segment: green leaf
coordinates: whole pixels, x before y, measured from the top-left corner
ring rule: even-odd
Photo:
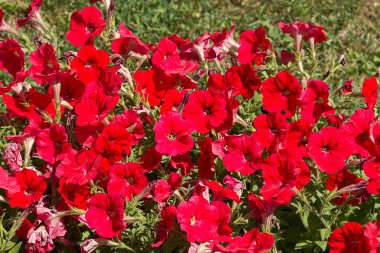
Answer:
[[[8,251],[8,253],[16,253],[20,252],[20,249],[22,245],[22,241],[20,241],[20,242],[15,245],[15,246]]]
[[[295,248],[296,250],[308,248],[312,247],[313,243],[312,241],[308,240],[301,240],[303,241],[299,241],[295,246]]]
[[[323,228],[325,229],[321,229],[320,232],[321,238],[322,240],[326,240],[329,236],[331,233],[331,229],[329,228]]]
[[[323,251],[325,251],[327,246],[327,241],[315,241],[315,244],[319,246]]]

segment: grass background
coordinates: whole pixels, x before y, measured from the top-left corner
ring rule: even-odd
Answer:
[[[278,21],[291,22],[298,20],[305,22],[312,22],[324,26],[328,37],[328,42],[319,46],[319,57],[326,65],[333,59],[338,60],[341,54],[345,54],[348,63],[346,70],[339,78],[344,80],[353,79],[355,83],[361,84],[364,77],[376,74],[376,70],[380,65],[380,4],[379,0],[303,0],[271,0],[190,0],[186,1],[160,0],[115,0],[116,10],[116,24],[122,22],[146,43],[154,43],[166,36],[176,33],[183,37],[193,38],[206,31],[212,32],[219,31],[223,28],[236,24],[236,39],[241,31],[249,29],[255,29],[259,26],[267,27],[268,35],[277,51],[286,48],[290,49],[292,40],[286,35],[282,34],[278,26]],[[63,41],[68,28],[71,13],[90,4],[90,0],[44,0],[42,11],[42,16],[53,28]],[[0,0],[0,6],[5,10],[5,19],[10,23],[14,23],[16,19],[22,16],[29,4],[29,0]],[[67,50],[71,48],[66,42],[65,46]]]

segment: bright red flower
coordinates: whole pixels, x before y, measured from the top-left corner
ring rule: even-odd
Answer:
[[[369,239],[371,247],[370,253],[378,253],[380,250],[379,244],[380,230],[380,219],[373,223],[369,222],[365,224],[364,231],[364,235]]]
[[[2,32],[6,32],[11,33],[15,35],[19,34],[18,33],[16,29],[11,26],[7,23],[6,22],[4,19],[4,13],[2,8],[0,6],[0,33]]]
[[[380,162],[377,160],[373,160],[375,161],[368,161],[363,164],[363,169],[366,175],[369,179],[368,178],[368,183],[366,187],[367,191],[370,193],[375,194],[379,194],[380,192]]]
[[[275,112],[277,113],[262,114],[254,118],[253,125],[256,130],[253,134],[261,145],[266,148],[268,152],[273,152],[280,149],[284,149],[284,143],[288,134],[290,125],[287,122],[285,116],[279,112]]]
[[[182,182],[182,178],[178,173],[172,172],[171,172],[168,179],[167,180],[163,179],[158,180],[154,188],[154,196],[155,194],[154,200],[158,202],[162,202],[169,198],[172,193],[177,189],[179,188]]]
[[[233,189],[223,187],[219,182],[212,180],[208,181],[206,180],[202,180],[202,184],[203,184],[208,187],[212,191],[213,199],[213,204],[217,202],[214,201],[222,201],[228,199],[228,200],[232,200],[238,203],[242,202],[241,201],[237,193],[232,190]]]
[[[56,124],[50,124],[50,126],[42,131],[37,137],[36,142],[37,146],[36,148],[39,155],[46,161],[52,164],[58,161],[64,160],[73,150],[70,144],[67,140],[68,136],[67,136],[65,128],[63,126]]]
[[[83,149],[74,156],[76,157],[71,157],[65,161],[61,162],[61,164],[57,167],[56,176],[60,178],[60,177],[64,177],[67,183],[79,185],[84,185],[88,183],[96,177],[98,170],[101,165],[101,157],[92,149],[87,150]]]
[[[72,106],[74,107],[80,100],[84,94],[85,90],[85,86],[84,83],[78,80],[73,76],[71,75],[67,75],[62,79],[61,83],[60,96],[63,100],[67,102]]]
[[[4,41],[0,41],[0,69],[14,76],[15,76],[17,72],[23,70],[25,62],[24,53],[19,44],[16,40],[9,38]]]
[[[10,192],[16,192],[20,191],[20,187],[18,182],[16,178],[14,177],[10,177],[7,170],[4,170],[0,165],[0,188],[3,189],[4,189]]]
[[[156,150],[161,153],[166,155],[175,156],[183,154],[190,150],[193,146],[194,142],[190,135],[193,131],[192,125],[190,121],[183,119],[178,113],[170,112],[168,114],[162,115],[159,122],[154,125],[155,138],[156,142]]]
[[[281,53],[281,63],[284,65],[288,65],[289,62],[294,62],[295,60],[295,54],[287,51],[285,50],[281,50],[280,55]]]
[[[248,196],[248,206],[250,210],[251,208],[251,215],[255,218],[257,222],[264,224],[268,218],[271,219],[273,215],[275,210],[280,204],[276,201],[272,199],[263,199],[255,195],[251,192]]]
[[[328,104],[329,100],[328,101],[329,95],[329,89],[328,85],[324,82],[319,80],[311,80],[308,81],[306,90],[303,90],[300,98],[301,114],[302,118],[308,120],[312,123],[318,121],[321,116],[329,114],[334,114],[334,108]]]
[[[157,168],[160,168],[161,164],[162,157],[163,155],[156,151],[155,147],[149,147],[143,155],[141,155],[140,160],[142,162],[141,165],[146,173],[153,170]]]
[[[343,124],[342,128],[350,138],[354,140],[355,151],[359,154],[364,157],[369,157],[377,154],[377,148],[375,144],[370,137],[370,132],[371,124],[375,122],[376,118],[372,110],[359,109],[351,116],[349,121]]]
[[[228,31],[226,27],[220,32],[216,32],[210,35],[210,39],[213,43],[211,50],[210,50],[206,56],[208,60],[213,60],[214,54],[220,62],[223,59],[228,53],[236,51],[237,48],[238,50],[239,45],[235,40],[233,36],[234,31],[236,26],[232,26],[230,31]]]
[[[300,160],[296,160],[285,152],[283,153],[273,154],[266,159],[262,169],[265,185],[261,188],[260,192],[264,199],[271,199],[276,200],[280,204],[288,205],[290,202],[292,197],[295,195],[292,190],[294,187],[299,190],[309,183],[311,175],[308,166],[304,161]]]
[[[359,223],[355,222],[347,222],[340,228],[335,229],[331,234],[328,239],[328,243],[330,247],[330,253],[349,253],[370,252],[371,247],[369,239],[364,235],[364,229]]]
[[[87,202],[90,197],[91,190],[89,184],[85,184],[81,185],[71,183],[63,178],[62,177],[59,181],[59,186],[58,191],[65,202],[69,205],[80,209],[85,210],[87,209]]]
[[[30,4],[26,12],[25,17],[17,20],[17,27],[19,28],[24,26],[27,24],[39,30],[43,29],[41,28],[47,29],[47,28],[42,19],[40,13],[40,9],[42,5],[43,0],[31,0]]]
[[[85,215],[86,221],[91,229],[95,229],[97,234],[102,237],[107,238],[112,238],[120,234],[120,233],[126,226],[126,222],[124,222],[124,212],[125,198],[118,195],[111,195],[103,193],[99,193],[92,196],[89,200],[88,205],[88,209]]]
[[[210,178],[214,175],[215,171],[214,164],[214,160],[216,156],[212,153],[212,138],[208,137],[207,137],[203,140],[201,140],[196,143],[198,144],[200,151],[200,155],[197,160],[196,164],[198,167],[198,173],[199,177],[206,178],[206,179]]]
[[[367,109],[370,110],[374,110],[375,107],[378,99],[378,85],[377,80],[375,76],[373,76],[370,78],[365,80],[362,89],[362,93],[364,97],[367,104]]]
[[[232,172],[239,172],[242,176],[246,176],[252,174],[257,170],[261,168],[262,158],[262,149],[263,149],[255,136],[240,135],[229,138],[227,145],[227,151],[222,159],[227,171]]]
[[[226,248],[226,252],[233,253],[243,253],[247,252],[258,253],[264,253],[269,251],[273,247],[274,243],[274,237],[267,233],[260,233],[259,229],[255,228],[246,233],[242,236],[236,236],[231,240],[229,242]]]
[[[117,164],[113,165],[110,169],[110,173],[109,174],[110,180],[107,187],[107,191],[110,193],[114,193],[124,197],[131,201],[134,197],[141,193],[148,185],[148,180],[144,173],[143,168],[137,163],[130,162],[123,164]]]
[[[280,112],[284,111],[286,116],[289,117],[293,116],[295,113],[299,104],[299,98],[301,94],[302,87],[297,78],[286,71],[278,72],[275,77],[270,77],[262,83],[261,89],[261,93],[263,96],[263,103],[264,109],[270,112]]]
[[[158,241],[150,246],[154,248],[160,247],[167,239],[169,234],[173,227],[175,223],[176,213],[176,207],[174,206],[169,206],[167,207],[161,211],[161,220],[158,225]]]
[[[98,138],[96,139],[94,147],[96,151],[104,157],[109,158],[114,161],[119,161],[125,156],[130,154],[131,150],[132,141],[132,137],[131,133],[121,126],[115,123],[111,123],[104,128]]]
[[[239,75],[233,71],[229,71],[224,75],[223,75],[219,73],[211,74],[207,82],[208,89],[211,94],[216,95],[223,97],[230,98],[239,95],[242,89],[242,80],[241,80]]]
[[[272,46],[270,42],[266,37],[266,31],[264,27],[260,27],[255,30],[249,30],[245,31],[240,34],[239,42],[241,46],[239,47],[238,52],[238,56],[239,62],[243,64],[246,63],[255,63],[256,65],[260,65],[264,62],[266,57],[269,50],[272,50]]]
[[[345,160],[349,158],[354,152],[353,145],[344,132],[330,126],[330,127],[321,128],[320,132],[313,133],[310,137],[308,143],[308,151],[309,155],[314,161],[320,169],[322,171],[328,174],[333,174],[340,171],[344,168],[345,164]]]
[[[190,154],[190,152],[187,152],[184,154],[171,157],[170,164],[173,168],[178,170],[180,169],[182,174],[186,176],[190,174],[190,173],[194,168],[194,164],[192,161]]]
[[[144,56],[145,54],[147,57],[149,48],[135,35],[126,27],[121,23],[120,22],[119,29],[119,33],[121,37],[114,40],[111,44],[111,49],[113,53],[122,55],[125,59],[131,56],[140,57]]]
[[[256,71],[254,69],[251,64],[242,64],[239,66],[234,66],[228,69],[228,70],[226,74],[227,77],[229,72],[230,72],[238,74],[242,84],[240,91],[240,94],[246,99],[250,99],[254,96],[254,91],[260,89],[261,85],[261,81],[259,77],[256,75]]]
[[[20,187],[18,192],[13,189],[6,192],[10,200],[8,204],[12,207],[16,207],[25,208],[41,199],[46,189],[47,185],[42,176],[37,176],[37,174],[34,170],[28,169],[23,169],[22,171],[15,173],[15,177]]]
[[[93,81],[97,79],[101,73],[101,70],[107,67],[110,61],[109,55],[105,50],[97,49],[93,46],[83,46],[78,52],[78,56],[74,58],[70,65],[71,69],[76,72],[78,78],[86,84],[91,81]]]
[[[295,122],[291,122],[291,124],[287,138],[287,143],[289,151],[301,157],[306,157],[307,155],[307,146],[308,140],[310,136],[312,133],[312,125],[309,121],[302,119],[299,120]]]
[[[222,98],[217,96],[213,96],[210,92],[206,91],[198,90],[191,94],[182,114],[185,119],[189,119],[193,124],[196,131],[202,134],[205,134],[209,132],[213,129],[217,128],[222,125],[224,121],[227,117],[226,100]]]
[[[224,240],[223,236],[225,235],[225,229],[229,227],[228,224],[230,220],[229,208],[224,202],[216,201],[211,204],[206,200],[198,196],[193,196],[187,202],[182,200],[177,209],[177,218],[180,225],[181,229],[187,233],[187,240],[190,242],[204,242],[216,239]]]
[[[324,28],[323,26],[319,26],[311,23],[303,23],[299,21],[296,21],[296,22],[285,24],[281,22],[279,23],[279,27],[282,29],[283,33],[287,33],[291,35],[294,38],[298,37],[296,36],[301,36],[303,40],[307,41],[311,38],[314,38],[314,43],[322,42],[326,40],[326,36],[324,32]]]
[[[144,127],[143,129],[143,124],[138,113],[134,110],[130,109],[128,110],[124,110],[121,114],[117,114],[114,118],[111,119],[111,123],[113,123],[117,124],[126,129],[131,133],[133,139],[131,145],[136,145],[139,141],[141,139],[145,136]]]
[[[163,98],[163,102],[161,105],[160,110],[160,114],[162,115],[170,111],[180,112],[178,110],[182,103],[185,96],[187,97],[188,96],[185,90],[179,91],[176,89],[169,89],[165,94]]]
[[[26,240],[28,239],[27,234],[28,236],[28,233],[32,227],[32,223],[31,223],[28,218],[24,219],[22,223],[18,229],[16,230],[16,234],[18,238],[22,240]]]
[[[94,82],[87,85],[85,92],[80,102],[76,104],[75,111],[76,115],[77,113],[76,124],[78,126],[91,126],[98,127],[99,125],[103,125],[103,121],[114,108],[117,104],[119,100],[119,96],[107,96],[103,88],[99,86]]]
[[[93,44],[94,37],[101,34],[105,26],[106,22],[102,17],[102,14],[100,10],[93,6],[88,6],[90,7],[86,7],[79,11],[75,11],[71,16],[70,21],[70,31],[66,34],[66,38],[73,46],[77,47],[85,45],[89,45]]]
[[[352,173],[347,170],[343,170],[334,175],[331,175],[327,178],[326,183],[326,187],[329,191],[333,191],[335,189],[341,189],[347,186],[356,184],[356,183],[364,181],[362,180],[364,179],[356,177],[354,173]],[[354,196],[354,198],[348,201],[348,204],[355,205],[359,203],[360,201],[359,196],[360,198],[362,194],[363,193],[359,190],[356,191],[344,192],[337,197],[332,200],[335,204],[340,205],[342,205],[346,200],[349,195]]]

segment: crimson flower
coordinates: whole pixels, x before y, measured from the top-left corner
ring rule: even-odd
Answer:
[[[207,137],[203,140],[199,140],[197,143],[199,147],[200,151],[200,155],[197,160],[196,164],[198,167],[198,173],[199,177],[206,178],[210,178],[214,175],[215,171],[214,162],[215,156],[212,152],[212,138],[208,137]]]
[[[3,189],[4,189],[10,192],[16,192],[20,191],[20,187],[18,182],[16,178],[15,177],[11,177],[8,175],[8,171],[4,169],[0,166],[0,188]]]
[[[158,180],[154,188],[154,196],[155,194],[154,200],[158,202],[162,202],[169,198],[172,193],[177,189],[179,188],[182,182],[182,178],[179,174],[174,172],[170,172],[169,177],[167,180],[163,179]]]
[[[187,240],[190,242],[206,242],[215,239],[219,239],[224,240],[225,230],[229,230],[228,224],[230,220],[230,209],[224,202],[216,201],[211,204],[203,198],[198,196],[193,196],[187,201],[182,201],[177,208],[177,218],[181,229],[187,233]]]
[[[227,116],[226,104],[226,100],[222,98],[217,96],[213,96],[210,92],[206,91],[198,90],[191,94],[182,114],[184,118],[190,120],[195,128],[196,131],[202,134],[205,134],[209,132],[213,129],[217,128],[222,125]]]
[[[63,178],[62,177],[59,181],[59,186],[58,191],[65,202],[69,205],[80,209],[85,210],[87,209],[87,202],[90,197],[91,190],[89,184],[85,184],[81,185],[71,183]]]
[[[131,133],[121,126],[115,123],[111,123],[104,128],[98,138],[96,139],[94,147],[97,152],[103,156],[112,160],[117,161],[121,160],[124,156],[129,155],[131,151],[132,137]]]
[[[70,31],[66,34],[66,38],[73,46],[77,47],[85,45],[89,45],[93,44],[94,38],[95,36],[100,35],[103,30],[105,26],[106,22],[102,17],[102,14],[100,10],[93,6],[88,6],[90,7],[86,7],[79,11],[75,11],[71,16],[70,21]]]
[[[355,149],[357,153],[364,157],[369,157],[377,154],[377,148],[375,143],[371,140],[370,135],[371,124],[376,121],[376,117],[373,111],[369,110],[361,109],[357,109],[351,117],[349,121],[343,124],[342,128],[350,138],[354,140]]]
[[[112,117],[111,123],[114,123],[120,125],[120,126],[125,128],[131,133],[132,137],[132,145],[136,145],[139,141],[141,139],[145,136],[144,127],[143,129],[143,124],[138,113],[134,110],[130,109],[128,110],[124,110],[121,114],[117,114],[113,119]]]
[[[301,94],[302,89],[301,85],[296,77],[286,71],[282,71],[277,73],[275,77],[270,77],[262,83],[261,89],[261,93],[263,96],[263,103],[264,109],[270,112],[280,112],[284,111],[286,116],[289,117],[293,116],[295,113],[299,104],[299,98]]]
[[[39,30],[43,29],[47,29],[47,28],[41,17],[40,13],[40,9],[43,1],[41,0],[31,0],[30,4],[26,12],[25,18],[18,19],[17,22],[17,27],[22,27],[28,24],[33,27]]]
[[[142,167],[137,163],[130,162],[123,164],[116,164],[111,167],[109,175],[110,179],[106,190],[110,193],[114,193],[121,196],[125,197],[129,200],[136,196],[143,191],[148,184],[148,180],[145,175]]]
[[[21,71],[24,67],[25,62],[24,53],[19,44],[16,40],[9,38],[5,40],[0,42],[0,69],[14,76],[15,76],[17,72]]]
[[[334,113],[334,108],[328,104],[329,100],[328,101],[329,95],[329,89],[328,85],[324,82],[319,80],[312,80],[308,81],[306,90],[302,91],[300,99],[301,113],[302,118],[308,120],[312,123],[318,121],[321,116]]]
[[[262,147],[255,136],[239,135],[241,136],[235,136],[230,138],[227,143],[227,151],[222,159],[227,171],[232,172],[239,172],[242,176],[246,176],[252,174],[259,169],[262,163]]]
[[[176,207],[172,205],[167,207],[161,211],[161,219],[162,219],[158,224],[158,238],[157,242],[151,245],[154,248],[160,247],[167,239],[169,234],[173,227],[175,223],[176,215]]]
[[[255,228],[246,233],[242,236],[236,236],[230,240],[226,248],[226,252],[237,253],[251,252],[254,253],[262,253],[267,252],[273,247],[274,243],[274,237],[267,233],[260,233],[259,229]]]
[[[328,244],[330,247],[330,253],[347,253],[370,252],[371,247],[369,239],[364,235],[364,229],[359,223],[355,222],[347,222],[340,228],[335,229],[331,234],[328,239]]]
[[[120,22],[119,29],[119,33],[121,37],[117,39],[114,40],[111,44],[111,49],[113,53],[122,55],[125,59],[126,58],[130,56],[135,56],[140,57],[148,54],[149,47],[146,45],[135,35],[126,27],[121,23]]]
[[[275,210],[280,204],[275,200],[271,199],[263,199],[255,195],[251,192],[248,196],[248,206],[250,210],[251,208],[251,215],[255,218],[257,222],[264,224],[269,218],[270,220],[273,215]]]
[[[260,192],[264,199],[272,199],[276,201],[281,204],[288,205],[294,195],[292,190],[294,187],[300,190],[303,187],[309,183],[310,179],[310,172],[307,164],[301,160],[296,160],[285,152],[282,152],[277,154],[273,154],[266,159],[265,158],[265,163],[262,169],[265,185],[261,188]]]
[[[83,46],[78,52],[78,57],[74,58],[70,65],[73,71],[75,71],[78,77],[82,82],[87,83],[95,80],[100,76],[101,70],[107,67],[110,61],[110,59],[107,52],[101,49],[97,49],[93,46]]]
[[[375,76],[373,76],[370,78],[365,80],[362,89],[362,93],[364,97],[367,104],[367,109],[370,110],[374,110],[375,107],[378,99],[378,85],[377,80]]]
[[[351,142],[347,137],[344,132],[330,126],[330,127],[321,128],[320,132],[313,133],[310,137],[308,143],[308,151],[309,155],[314,161],[318,166],[320,170],[328,174],[333,174],[340,171],[344,168],[345,164],[345,160],[351,156],[354,152],[353,146]]]
[[[50,126],[42,131],[37,137],[36,144],[37,142],[37,151],[42,158],[46,161],[52,164],[58,161],[65,159],[68,154],[73,150],[71,146],[67,141],[68,136],[67,136],[65,128],[63,126],[56,124],[50,124]]]
[[[249,30],[245,31],[240,34],[239,42],[241,46],[239,47],[238,52],[238,56],[239,62],[243,64],[246,63],[255,63],[256,65],[260,65],[264,62],[268,52],[268,50],[272,50],[272,46],[270,42],[266,37],[266,32],[265,28],[261,27],[254,30]]]
[[[380,248],[379,247],[379,239],[378,239],[380,236],[380,220],[377,220],[377,221],[373,223],[369,222],[366,225],[365,223],[364,231],[364,235],[370,240],[371,250],[368,252],[372,253],[376,253],[379,252]]]
[[[31,64],[31,66],[28,71],[29,71],[30,75],[37,83],[42,84],[51,83],[55,80],[57,75],[59,71],[59,64],[56,58],[56,54],[54,49],[49,43],[45,43],[36,50],[30,55],[29,61]]]
[[[125,198],[118,195],[112,195],[103,193],[99,193],[92,196],[89,200],[88,205],[88,209],[85,215],[86,221],[91,229],[95,229],[98,235],[105,238],[112,238],[120,234],[121,231],[126,227],[126,223],[124,221],[124,212]]]
[[[368,178],[368,183],[366,187],[367,191],[370,193],[375,194],[379,194],[380,192],[380,162],[377,160],[373,160],[375,161],[368,161],[363,164],[363,169],[366,175],[369,179]]]
[[[210,49],[208,53],[206,56],[208,60],[213,60],[214,54],[220,62],[229,52],[234,52],[239,46],[239,45],[235,40],[233,36],[234,31],[236,26],[232,26],[230,31],[229,31],[225,28],[220,32],[216,32],[210,35],[210,39],[213,43],[211,50]]]
[[[37,174],[34,170],[28,169],[24,169],[21,171],[15,173],[15,177],[20,187],[18,192],[14,190],[16,189],[8,190],[7,194],[10,200],[8,204],[12,207],[16,207],[25,208],[41,199],[46,189],[47,185],[42,176],[37,176]]]
[[[260,78],[256,75],[256,72],[252,65],[247,63],[248,64],[242,64],[239,66],[234,66],[228,69],[227,73],[226,74],[227,79],[229,79],[228,77],[228,73],[236,73],[239,77],[242,85],[239,93],[244,97],[242,98],[248,99],[252,98],[254,94],[254,91],[260,89],[261,85],[262,85],[261,82]]]
[[[295,122],[291,122],[291,124],[287,138],[287,143],[289,151],[291,151],[295,154],[297,154],[301,157],[306,157],[307,155],[307,146],[308,140],[310,136],[312,133],[312,125],[309,121],[302,119],[299,120]]]
[[[154,126],[155,137],[156,143],[156,150],[160,153],[172,156],[175,156],[183,154],[190,150],[193,146],[194,142],[190,135],[193,131],[192,125],[190,121],[184,119],[177,113],[172,112],[168,112],[167,114],[161,116],[160,120]]]

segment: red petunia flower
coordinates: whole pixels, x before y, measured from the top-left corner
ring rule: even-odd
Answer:
[[[329,89],[328,85],[324,82],[319,80],[311,80],[308,81],[306,90],[303,90],[300,98],[301,114],[302,118],[308,120],[312,123],[318,121],[321,116],[329,114],[334,114],[334,108],[328,104],[329,100],[328,101],[329,95]]]
[[[287,122],[285,116],[279,112],[275,112],[277,113],[262,114],[254,118],[253,125],[256,130],[253,134],[256,138],[263,148],[266,147],[268,152],[272,153],[277,150],[283,149],[290,126]]]
[[[167,207],[161,211],[161,220],[158,225],[158,241],[150,246],[154,248],[160,247],[167,239],[169,234],[171,231],[175,223],[176,217],[176,207],[174,206],[169,206]]]
[[[378,253],[380,250],[379,244],[380,230],[380,219],[373,223],[369,222],[365,224],[364,231],[364,235],[369,239],[371,247],[370,253]]]
[[[124,212],[125,198],[118,195],[111,195],[103,193],[99,193],[92,196],[89,200],[88,205],[88,209],[85,215],[86,221],[91,229],[95,229],[97,234],[102,237],[107,238],[112,238],[120,234],[120,233],[126,226],[126,222],[124,222]]]
[[[6,32],[16,35],[18,35],[18,31],[7,23],[6,22],[4,19],[4,13],[2,8],[0,6],[0,33],[2,32]]]
[[[266,159],[262,169],[265,185],[261,188],[260,192],[264,199],[271,199],[275,200],[280,204],[288,205],[290,202],[292,197],[295,195],[292,190],[294,187],[299,190],[309,183],[311,175],[307,164],[301,160],[298,161],[285,152],[282,152],[277,154],[273,154]]]
[[[358,109],[351,116],[349,121],[343,124],[342,128],[349,137],[354,140],[355,151],[359,154],[364,157],[369,157],[377,154],[377,148],[375,144],[370,137],[370,132],[371,124],[376,121],[376,117],[372,110]]]
[[[31,78],[35,80],[39,84],[54,83],[54,79],[55,81],[59,72],[59,64],[56,58],[56,54],[54,49],[49,43],[45,43],[36,50],[30,55],[29,61],[31,64],[31,66],[28,71],[29,71]]]
[[[369,193],[375,194],[379,194],[380,192],[380,162],[377,160],[373,160],[375,161],[368,161],[364,163],[363,164],[363,169],[365,173],[365,175],[369,178],[368,181],[366,188]]]
[[[46,161],[52,164],[58,161],[65,159],[68,154],[73,150],[71,146],[67,141],[68,136],[67,136],[65,128],[63,126],[56,124],[50,124],[50,126],[42,131],[37,137],[36,142],[37,146],[36,148],[39,155]]]
[[[120,126],[125,128],[130,132],[132,136],[132,140],[131,145],[136,145],[139,141],[141,139],[145,136],[144,127],[143,129],[143,124],[138,113],[134,110],[130,109],[128,110],[124,110],[121,114],[117,114],[115,117],[111,119],[111,123],[114,123],[120,125]]]
[[[196,131],[202,134],[205,134],[209,132],[213,129],[217,128],[222,125],[224,121],[227,117],[226,100],[220,97],[214,96],[208,91],[197,90],[191,94],[182,114],[185,119],[189,119],[193,124]]]
[[[23,70],[25,62],[24,53],[19,44],[16,40],[9,38],[4,41],[0,41],[0,69],[14,76],[15,76],[17,72]]]
[[[267,233],[260,233],[259,229],[255,228],[246,233],[242,236],[236,236],[231,240],[229,242],[226,248],[226,252],[237,253],[247,252],[262,253],[267,252],[273,247],[274,243],[274,237]]]
[[[118,34],[119,33],[121,37],[114,40],[111,44],[111,49],[113,53],[122,55],[124,58],[128,58],[129,56],[141,58],[143,56],[148,56],[148,51],[149,49],[147,45],[146,45],[135,35],[126,27],[121,23],[120,22]]]
[[[263,199],[255,195],[251,192],[248,196],[248,206],[251,211],[250,216],[253,216],[256,220],[258,222],[264,225],[267,220],[267,219],[271,219],[273,215],[276,208],[280,205],[276,200],[270,199]]]
[[[190,150],[193,146],[194,142],[190,135],[193,131],[192,125],[190,121],[183,119],[178,113],[170,112],[168,114],[162,115],[159,122],[154,125],[155,138],[156,142],[156,150],[161,153],[166,155],[175,156],[183,154]]]
[[[352,173],[347,170],[343,170],[334,175],[330,175],[327,179],[325,183],[326,183],[326,188],[330,191],[337,190],[341,189],[350,185],[353,185],[358,183],[364,181],[362,178],[358,178]],[[351,190],[348,192],[344,192],[342,193],[337,197],[331,200],[338,205],[342,205],[346,200],[349,195],[353,196],[354,198],[349,200],[347,203],[353,205],[355,205],[361,202],[360,198],[363,194],[364,193],[360,190]]]
[[[215,239],[224,241],[223,235],[225,235],[225,229],[229,230],[228,224],[230,220],[230,210],[226,203],[216,201],[211,204],[203,198],[198,196],[193,196],[187,202],[182,200],[177,209],[177,218],[181,229],[187,233],[187,240],[190,242],[206,242]]]
[[[19,143],[8,143],[10,144],[6,144],[5,147],[4,151],[2,155],[2,158],[9,167],[10,167],[11,171],[15,172],[20,170],[22,166],[22,161],[23,163],[22,157],[20,152],[21,146]]]
[[[110,180],[107,187],[107,191],[110,193],[114,193],[127,198],[130,201],[136,196],[143,191],[148,184],[148,180],[144,173],[143,168],[137,163],[130,162],[123,164],[117,164],[113,165],[110,169],[110,173],[109,174]]]
[[[290,117],[294,115],[296,111],[299,104],[299,98],[301,94],[302,88],[297,78],[286,71],[282,71],[277,73],[275,77],[270,77],[262,83],[261,89],[261,93],[263,96],[263,103],[264,109],[270,112],[285,112],[286,117]]]
[[[149,147],[144,154],[140,156],[141,165],[146,173],[153,170],[157,168],[160,168],[161,164],[162,157],[163,155],[156,151],[155,147]]]
[[[228,69],[226,76],[228,76],[228,73],[233,72],[231,73],[236,73],[239,77],[241,81],[242,87],[241,85],[240,94],[246,99],[250,99],[254,96],[254,91],[258,90],[262,86],[260,78],[256,75],[256,72],[254,68],[253,68],[251,64],[242,64],[239,66],[234,66]]]
[[[22,171],[15,173],[15,177],[20,187],[18,192],[13,189],[6,192],[10,200],[8,204],[12,207],[16,207],[25,208],[41,199],[46,189],[47,185],[42,176],[37,176],[37,174],[34,170],[28,169],[23,169]]]
[[[70,21],[70,31],[66,34],[66,38],[73,46],[77,47],[85,45],[93,45],[94,37],[101,34],[105,26],[106,22],[102,17],[102,14],[100,10],[93,6],[88,6],[90,7],[86,7],[79,11],[75,11],[71,16]]]
[[[347,137],[344,132],[339,130],[334,127],[325,127],[320,130],[320,132],[313,133],[310,137],[308,143],[308,151],[309,155],[314,161],[318,166],[320,170],[328,174],[333,174],[340,171],[344,168],[345,164],[345,160],[351,156],[354,152],[353,146],[351,142]]]
[[[172,172],[171,172],[168,179],[167,180],[163,179],[158,180],[154,188],[154,196],[155,194],[154,200],[158,202],[162,202],[169,198],[172,193],[177,189],[179,188],[182,182],[182,178],[178,173]]]
[[[375,76],[373,76],[370,78],[365,80],[362,89],[362,93],[364,97],[367,104],[367,109],[373,111],[376,105],[378,98],[378,85],[377,80]]]
[[[57,177],[64,177],[68,183],[79,185],[84,185],[88,183],[96,177],[98,170],[101,165],[101,159],[99,155],[92,149],[87,150],[83,149],[76,154],[75,157],[70,157],[64,161],[57,167],[56,174]]]
[[[185,90],[179,91],[176,89],[168,89],[163,98],[163,102],[161,105],[160,110],[160,114],[162,115],[170,111],[172,111],[179,112],[180,106],[183,101],[184,97],[188,95],[185,94],[187,94]]]
[[[85,210],[87,209],[87,202],[90,197],[91,190],[89,184],[84,184],[80,185],[71,183],[63,178],[62,177],[59,181],[59,186],[58,191],[65,202],[69,205],[80,209]]]
[[[211,178],[214,174],[215,173],[214,160],[216,156],[212,153],[212,138],[208,137],[207,137],[203,140],[199,140],[197,143],[199,147],[200,151],[200,155],[197,160],[196,163],[198,167],[198,173],[199,177],[206,178],[206,179]]]
[[[18,182],[16,178],[12,176],[11,177],[8,175],[8,171],[4,169],[0,166],[0,188],[3,189],[4,189],[10,192],[16,192],[20,191],[20,187]]]
[[[239,47],[238,52],[238,56],[239,62],[243,64],[246,63],[255,63],[256,65],[260,65],[264,62],[266,57],[269,50],[272,50],[272,46],[270,42],[266,37],[266,31],[264,27],[260,27],[255,30],[249,30],[245,31],[240,34],[239,42],[241,46]]]
[[[45,29],[46,30],[48,29],[46,25],[42,19],[40,13],[40,9],[42,5],[43,1],[41,0],[31,0],[30,4],[26,12],[25,17],[17,20],[17,27],[19,28],[24,26],[28,24],[32,27],[41,31],[41,30]]]
[[[234,38],[233,35],[236,26],[232,26],[229,32],[226,27],[220,32],[216,32],[210,35],[210,39],[213,43],[211,50],[208,53],[208,55],[206,55],[208,60],[213,60],[214,55],[216,56],[219,61],[223,60],[224,58],[228,53],[236,51],[237,48],[238,50],[239,45]]]
[[[117,104],[119,100],[119,96],[107,96],[103,88],[98,86],[95,82],[86,85],[85,93],[79,103],[75,107],[75,113],[77,114],[76,123],[77,126],[88,126],[99,127],[99,125],[103,125],[103,121],[114,108]]]
[[[93,46],[83,46],[78,52],[78,56],[74,58],[70,65],[71,69],[76,72],[79,79],[86,84],[97,79],[101,72],[101,70],[107,67],[110,61],[109,55],[105,50],[97,49]]]
[[[291,122],[291,124],[287,138],[287,143],[289,151],[301,157],[306,157],[307,155],[307,146],[308,140],[310,136],[312,133],[312,125],[309,121],[302,119],[299,120],[295,122]]]
[[[280,55],[281,53],[281,63],[284,65],[288,65],[289,62],[294,62],[295,60],[295,54],[287,51],[288,50],[281,50]]]
[[[255,136],[240,135],[229,138],[226,144],[228,148],[226,153],[222,159],[227,171],[232,172],[239,172],[242,176],[246,176],[252,174],[257,170],[261,168],[262,160],[262,147]]]
[[[349,253],[370,252],[371,247],[369,239],[364,235],[364,229],[359,223],[355,222],[347,222],[340,228],[335,229],[331,234],[328,239],[328,244],[330,247],[330,253]]]
[[[131,150],[132,141],[132,137],[131,133],[121,126],[115,123],[111,123],[104,128],[98,138],[96,139],[94,147],[97,152],[103,156],[110,159],[114,161],[119,161],[125,156],[130,154]]]

